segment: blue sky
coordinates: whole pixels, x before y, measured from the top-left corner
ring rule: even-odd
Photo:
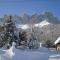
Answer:
[[[1,18],[4,14],[8,14],[9,15],[10,14],[15,15],[13,14],[19,15],[23,15],[23,13],[26,13],[30,15],[34,13],[41,13],[45,11],[47,11],[54,12],[52,13],[60,19],[60,0],[0,0],[0,16]]]

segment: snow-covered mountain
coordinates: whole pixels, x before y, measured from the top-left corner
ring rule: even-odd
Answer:
[[[41,27],[51,24],[46,20],[43,21],[39,23],[35,24],[35,27]]]
[[[46,26],[50,24],[47,20],[45,20],[41,22],[36,24],[30,24],[32,25],[28,24],[24,24],[20,25],[18,23],[17,28],[25,29],[28,29],[34,27],[38,27],[43,28],[41,27]]]
[[[41,22],[45,20],[48,20],[46,21],[53,24],[57,24],[60,23],[59,19],[56,17],[50,12],[43,12],[45,13],[38,14],[36,13],[32,15],[31,16],[25,13],[23,16],[18,16],[16,15],[12,17],[12,19],[15,23],[16,25],[19,24],[31,24],[35,23],[36,24]],[[4,20],[9,16],[5,16],[2,18],[0,18],[0,21],[1,23],[5,21]]]
[[[17,28],[26,29],[30,28],[28,24],[24,24],[20,25],[18,23]]]

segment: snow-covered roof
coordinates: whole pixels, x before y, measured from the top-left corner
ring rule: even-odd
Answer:
[[[58,37],[56,41],[53,43],[56,44],[60,42],[60,37]]]

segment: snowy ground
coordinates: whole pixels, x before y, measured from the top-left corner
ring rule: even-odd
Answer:
[[[10,55],[12,56],[10,58],[9,55],[6,54],[6,51],[5,53],[3,49],[0,50],[0,60],[60,60],[60,54],[53,50],[49,50],[46,48],[40,48],[37,50],[28,50],[30,49],[24,50],[14,48],[12,49],[11,47],[12,51],[11,49],[12,52],[10,53],[8,54],[12,54],[13,51],[14,55]],[[2,50],[2,51],[1,52],[1,50]]]
[[[60,60],[60,54],[54,54],[56,55],[51,55],[49,58],[49,60]]]

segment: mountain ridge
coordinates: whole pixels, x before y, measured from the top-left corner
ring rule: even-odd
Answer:
[[[23,16],[18,16],[16,15],[12,17],[12,19],[15,23],[16,24],[30,24],[39,23],[45,20],[47,20],[47,22],[54,24],[59,24],[60,22],[60,20],[56,17],[50,12],[45,12],[41,14],[34,13],[36,14],[31,15],[31,16],[25,13]],[[2,18],[0,18],[0,22],[2,22],[6,19],[5,18],[9,17],[6,15]]]

